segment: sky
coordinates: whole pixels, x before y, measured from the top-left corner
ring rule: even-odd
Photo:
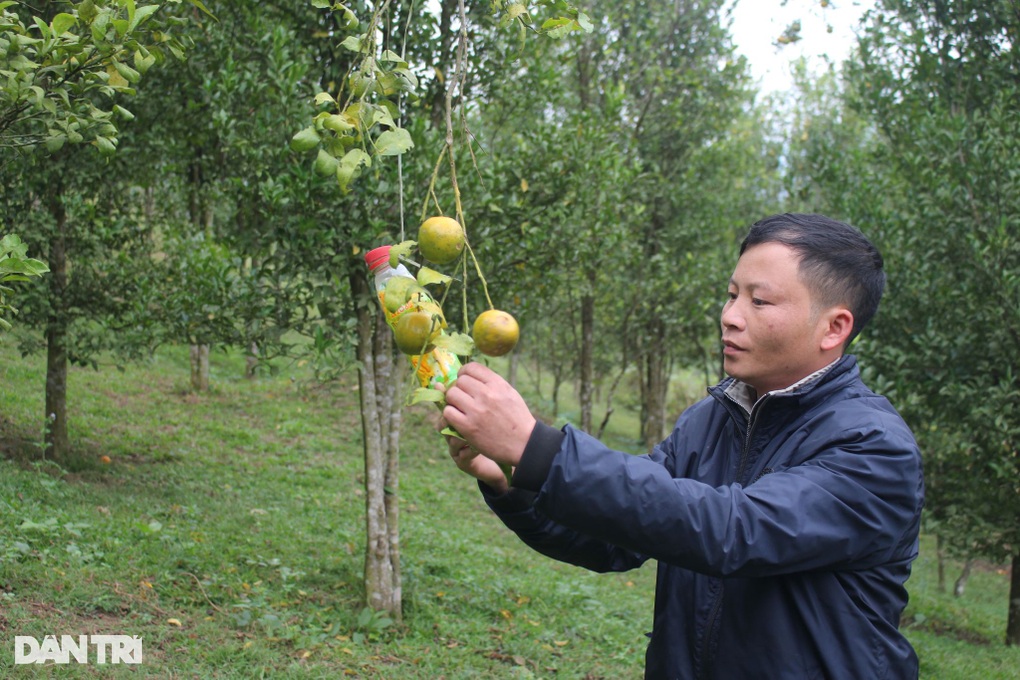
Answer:
[[[822,0],[788,0],[784,6],[782,0],[736,0],[737,4],[731,29],[738,51],[747,56],[754,76],[760,83],[762,92],[787,91],[792,85],[789,62],[803,55],[813,70],[819,71],[824,63],[820,55],[826,54],[838,64],[855,43],[855,31],[864,12],[875,5],[873,0],[830,0],[827,7],[822,7]],[[802,22],[801,41],[776,49],[775,41],[792,21],[798,19]],[[826,26],[831,24],[833,32],[827,33]]]

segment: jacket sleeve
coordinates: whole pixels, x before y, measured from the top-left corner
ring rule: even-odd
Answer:
[[[548,471],[535,499],[534,510],[553,522],[585,533],[589,537],[660,561],[714,575],[764,576],[816,569],[858,569],[909,556],[903,551],[911,551],[923,497],[919,455],[910,432],[896,415],[869,412],[866,424],[846,429],[846,422],[812,423],[828,435],[809,436],[798,445],[812,450],[802,463],[768,474],[747,487],[737,484],[713,486],[688,478],[674,478],[676,432],[650,456],[634,456],[609,449],[583,432],[567,427],[559,451],[547,461]]]
[[[517,486],[522,478],[530,473],[519,467],[514,476],[514,485],[507,494],[498,497],[486,485],[479,483],[484,499],[500,520],[526,544],[538,552],[554,559],[598,572],[623,571],[638,567],[647,560],[646,556],[619,547],[553,521],[535,507],[536,493]],[[525,453],[533,460],[549,460],[559,448],[564,436],[560,431],[540,423],[530,439]],[[531,474],[541,474],[542,470],[532,470]],[[536,478],[532,481],[542,482]]]

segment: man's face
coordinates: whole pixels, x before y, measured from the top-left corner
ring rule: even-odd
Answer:
[[[747,249],[738,261],[728,287],[728,298],[721,316],[724,368],[729,375],[750,385],[761,395],[768,391],[785,388],[828,364],[834,357],[822,350],[821,344],[827,322],[825,312],[814,308],[810,292],[798,275],[799,256],[790,247],[777,243],[763,243]]]

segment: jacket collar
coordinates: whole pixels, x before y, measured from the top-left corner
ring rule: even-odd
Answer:
[[[756,403],[767,397],[783,395],[791,395],[807,393],[827,375],[831,372],[837,374],[853,367],[857,361],[853,355],[843,355],[826,366],[799,380],[786,388],[771,391],[763,395],[757,395],[754,389],[745,383],[732,378],[728,378],[717,385],[713,391],[720,393],[741,408],[746,415],[750,415]],[[834,370],[838,366],[840,370]]]

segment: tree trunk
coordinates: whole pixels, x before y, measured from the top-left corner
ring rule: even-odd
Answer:
[[[252,342],[249,348],[249,351],[246,357],[245,372],[245,378],[252,379],[256,376],[256,371],[259,361],[258,355],[259,353],[258,343]]]
[[[665,334],[664,322],[657,318],[650,321],[646,333],[649,340],[645,348],[645,354],[643,358],[645,370],[643,396],[643,410],[645,418],[642,430],[645,443],[649,452],[663,439],[665,424],[665,405],[668,386],[667,365],[664,334]]]
[[[391,333],[378,307],[370,286],[362,273],[356,270],[349,278],[357,310],[360,409],[362,419],[364,459],[365,463],[366,541],[364,576],[367,605],[377,611],[385,612],[398,623],[402,618],[402,596],[399,554],[398,494],[399,468],[399,444],[401,421],[400,405],[396,397],[399,378],[394,366]]]
[[[580,426],[582,430],[589,433],[593,432],[592,413],[592,400],[594,376],[593,364],[594,360],[594,335],[595,303],[593,293],[588,293],[581,297],[581,334],[579,403],[580,409]]]
[[[1007,626],[1005,642],[1007,646],[1020,646],[1020,552],[1015,552],[1012,558]]]
[[[946,593],[945,564],[944,540],[941,534],[936,534],[936,547],[937,569],[937,587],[939,592]]]
[[[69,441],[67,427],[66,393],[68,368],[66,303],[65,296],[68,280],[67,276],[66,211],[62,201],[62,191],[54,190],[48,204],[49,210],[55,221],[55,232],[50,242],[48,261],[50,282],[50,311],[46,329],[47,355],[47,369],[45,391],[45,428],[44,439],[47,455],[58,461],[65,461],[69,452]]]
[[[972,564],[972,560],[968,559],[965,563],[960,575],[954,585],[954,589],[953,593],[954,597],[960,597],[964,594],[971,570]]]
[[[190,348],[191,378],[191,385],[193,390],[197,392],[206,392],[209,388],[209,345],[205,344],[192,344]]]
[[[553,375],[552,396],[552,416],[553,420],[557,419],[560,413],[559,400],[559,395],[563,380],[562,372],[558,366],[557,368],[552,371]]]
[[[519,347],[510,353],[509,360],[508,375],[507,379],[510,385],[516,388],[517,384],[518,374],[520,359],[520,352]]]

